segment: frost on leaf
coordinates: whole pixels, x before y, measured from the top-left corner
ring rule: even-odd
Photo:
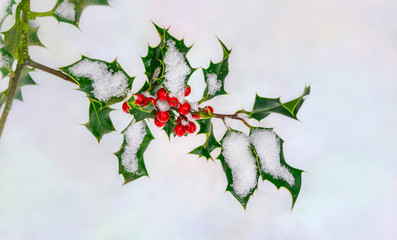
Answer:
[[[84,57],[79,61],[70,66],[62,68],[62,70],[69,74],[80,86],[80,90],[86,92],[89,98],[93,99],[102,103],[102,105],[110,105],[122,101],[127,95],[132,85],[133,79],[127,75],[121,67],[116,61],[109,63],[103,61],[91,59]]]
[[[264,129],[255,129],[251,132],[249,140],[255,148],[258,157],[261,164],[261,170],[267,174],[270,174],[273,178],[278,179],[282,179],[288,183],[291,187],[295,184],[295,180],[293,176],[289,170],[285,166],[281,165],[280,158],[280,150],[281,152],[280,140],[273,131]]]
[[[299,194],[301,183],[301,174],[303,171],[292,167],[287,164],[284,158],[283,149],[283,140],[276,135],[272,129],[256,128],[252,128],[250,133],[249,140],[253,146],[257,157],[261,175],[263,180],[267,180],[274,184],[277,188],[284,187],[291,193],[293,203],[292,206],[293,206]]]
[[[126,183],[134,180],[142,176],[148,176],[146,168],[144,162],[143,155],[145,151],[150,143],[154,138],[151,133],[145,121],[138,122],[132,122],[123,132],[124,139],[123,144],[119,152],[115,153],[119,160],[119,173],[123,175]]]
[[[206,87],[204,93],[203,98],[201,102],[211,99],[216,96],[227,94],[227,93],[224,89],[224,83],[227,76],[229,72],[229,66],[228,61],[231,50],[227,49],[227,47],[218,39],[222,47],[223,51],[223,56],[222,60],[218,63],[213,63],[211,60],[210,65],[207,69],[203,69],[204,74],[206,83]]]
[[[222,144],[222,152],[218,158],[221,162],[227,177],[228,183],[227,191],[230,191],[242,205],[245,208],[250,196],[251,196],[257,187],[259,174],[256,159],[249,141],[248,137],[243,133],[231,130],[228,130],[221,142]]]
[[[108,6],[109,4],[107,0],[58,0],[53,10],[52,11],[54,17],[60,22],[64,22],[72,24],[76,26],[78,26],[82,13],[85,8],[89,6],[98,5]]]
[[[187,76],[192,72],[190,68],[185,61],[184,55],[177,49],[173,40],[168,40],[166,43],[167,49],[165,55],[164,61],[165,67],[165,76],[164,74],[165,79],[163,83],[166,88],[173,94],[177,94],[181,91],[184,95],[185,89]]]
[[[75,4],[72,3],[67,0],[63,0],[62,2],[57,5],[54,11],[54,15],[55,15],[58,17],[68,21],[73,22],[75,21],[75,17],[76,13],[75,8]]]

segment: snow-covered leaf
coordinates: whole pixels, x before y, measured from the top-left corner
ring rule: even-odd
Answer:
[[[108,107],[102,107],[100,103],[93,100],[90,100],[89,113],[89,120],[85,125],[87,128],[94,136],[98,141],[99,142],[103,136],[104,135],[113,131],[115,131],[113,124],[109,115],[110,113],[113,109],[112,109]]]
[[[2,75],[2,78],[6,77],[10,72],[10,70],[12,67],[14,60],[13,56],[3,47],[1,48],[0,49],[0,71]]]
[[[203,102],[211,99],[216,96],[221,95],[228,94],[224,89],[225,79],[229,72],[229,65],[228,61],[231,50],[229,49],[218,39],[222,47],[223,51],[223,59],[218,63],[214,63],[211,61],[209,66],[207,69],[203,69],[205,82],[206,82],[206,87],[204,91],[203,98],[200,102]]]
[[[263,180],[267,180],[274,184],[277,188],[284,187],[291,193],[292,199],[292,207],[293,207],[299,194],[301,183],[301,175],[303,171],[290,166],[286,163],[283,152],[283,141],[272,129],[258,128],[251,128],[249,139],[254,148],[261,175]]]
[[[78,27],[80,19],[81,16],[84,9],[89,6],[100,5],[104,6],[108,6],[109,4],[107,0],[58,0],[55,6],[52,11],[52,15],[60,22],[63,22],[72,24]]]
[[[12,6],[16,4],[15,0],[1,0],[4,2],[1,5],[0,11],[4,11],[2,12],[0,12],[0,30],[1,28],[3,23],[6,17],[12,15]]]
[[[120,150],[114,154],[117,156],[119,163],[119,173],[122,174],[125,180],[125,184],[139,178],[143,176],[148,176],[144,161],[143,155],[147,148],[150,143],[154,138],[147,125],[145,121],[135,122],[134,120],[123,132],[124,140]]]
[[[232,194],[241,204],[245,209],[249,199],[257,188],[259,172],[254,152],[248,138],[245,134],[235,130],[229,129],[228,130],[221,141],[222,147],[221,154],[216,158],[221,161],[224,172],[225,172],[228,183],[226,190],[232,193]]]
[[[186,46],[184,40],[179,40],[169,34],[168,29],[161,28],[154,24],[156,28],[159,33],[161,40],[159,45],[161,50],[161,54],[159,54],[155,57],[162,57],[162,59],[158,58],[162,63],[162,77],[158,81],[172,94],[183,94],[185,91],[187,83],[190,77],[196,69],[192,68],[186,56],[191,48]]]
[[[18,57],[18,47],[20,43],[21,35],[20,31],[18,29],[17,24],[13,24],[15,25],[7,31],[3,32],[4,36],[4,47],[16,60]],[[39,46],[43,47],[45,46],[41,43],[37,34],[39,27],[33,28],[34,27],[29,27],[28,38],[28,42],[29,46]]]
[[[276,113],[281,114],[294,119],[297,119],[297,114],[301,106],[305,100],[305,96],[310,95],[310,86],[306,87],[302,95],[296,99],[290,101],[285,103],[281,103],[280,98],[264,98],[257,95],[255,101],[253,109],[251,112],[246,112],[250,117],[255,119],[259,121],[266,117],[272,113]]]
[[[200,119],[195,121],[200,125],[200,128],[197,134],[205,134],[206,136],[206,140],[204,144],[196,148],[190,152],[188,153],[190,154],[194,154],[199,156],[200,157],[205,157],[208,161],[211,157],[210,153],[217,148],[221,147],[221,145],[216,139],[213,133],[213,126],[211,122],[211,119]]]
[[[63,71],[77,81],[81,91],[87,93],[88,98],[95,100],[101,103],[101,107],[120,102],[125,99],[131,88],[134,78],[129,76],[122,68],[116,60],[111,63],[82,56],[82,59],[71,65],[61,68],[62,72]]]

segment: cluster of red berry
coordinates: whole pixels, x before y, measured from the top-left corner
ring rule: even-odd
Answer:
[[[135,104],[142,106],[146,106],[151,103],[153,103],[157,110],[156,117],[154,120],[155,125],[160,128],[163,127],[170,118],[170,115],[168,111],[163,111],[157,107],[157,101],[166,101],[170,107],[170,111],[173,107],[180,114],[177,118],[177,124],[174,129],[175,134],[180,137],[185,135],[186,133],[191,134],[196,132],[197,127],[195,123],[191,121],[189,121],[187,116],[190,112],[192,119],[199,119],[200,116],[190,111],[192,110],[190,103],[186,101],[183,103],[179,102],[178,98],[170,96],[164,88],[160,88],[156,95],[157,99],[150,97],[146,97],[142,94],[135,94]],[[130,106],[125,101],[122,107],[124,112],[129,113]],[[191,94],[191,88],[188,84],[184,95],[187,96]],[[210,106],[206,106],[205,111],[213,113],[213,108]]]

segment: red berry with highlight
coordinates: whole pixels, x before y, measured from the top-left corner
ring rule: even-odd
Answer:
[[[189,103],[185,102],[186,103],[181,104],[178,109],[178,112],[183,115],[187,115],[191,109],[191,107]]]
[[[191,91],[191,88],[188,84],[187,87],[185,91],[185,96],[186,96],[190,95]]]
[[[136,94],[135,97],[135,102],[136,104],[141,106],[143,105],[145,100],[145,96],[141,94]]]
[[[170,116],[168,112],[169,111],[158,111],[156,117],[157,115],[157,119],[162,122],[164,122],[164,123],[168,121]]]
[[[122,110],[126,113],[129,113],[130,106],[126,103],[128,102],[124,102],[122,106]]]
[[[168,99],[168,95],[167,91],[163,88],[162,88],[158,90],[157,95],[157,100],[164,101]]]
[[[165,124],[166,123],[159,120],[160,119],[155,118],[154,122],[156,126],[160,128],[164,126]]]
[[[202,118],[198,115],[193,113],[191,114],[193,119],[198,119]]]
[[[213,113],[214,111],[214,110],[211,106],[207,106],[205,107],[207,112]]]
[[[177,126],[176,124],[174,131],[176,135],[180,137],[184,135],[185,135],[186,131],[186,127],[180,124],[178,124]]]
[[[152,102],[156,108],[156,99],[155,99],[151,97],[147,98],[146,98],[143,105],[146,106],[150,104],[150,102]]]
[[[171,107],[175,107],[178,106],[179,102],[177,98],[175,97],[170,97],[172,98],[168,98],[168,103]]]
[[[195,123],[193,122],[189,122],[189,124],[187,126],[187,132],[191,134],[195,132],[197,128]]]

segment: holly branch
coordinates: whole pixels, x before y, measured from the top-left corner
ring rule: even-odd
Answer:
[[[53,17],[59,21],[78,27],[80,18],[85,8],[92,5],[108,5],[107,0],[57,0],[54,8],[47,12],[39,13],[30,11],[30,0],[21,0],[13,14],[14,0],[8,0],[5,17],[15,16],[15,24],[0,36],[0,71],[2,76],[10,79],[8,88],[0,94],[0,108],[4,105],[0,121],[0,139],[14,99],[23,100],[21,88],[27,85],[36,85],[29,72],[40,70],[77,85],[79,90],[86,93],[89,103],[89,120],[85,125],[99,143],[105,134],[115,131],[110,114],[114,104],[123,102],[122,110],[131,116],[131,122],[122,132],[124,140],[120,149],[115,155],[119,164],[119,173],[125,178],[125,184],[148,174],[145,164],[144,153],[154,137],[149,129],[152,121],[156,127],[163,129],[168,137],[182,137],[192,134],[202,134],[206,136],[204,143],[194,149],[189,153],[208,160],[220,160],[228,182],[227,189],[245,209],[248,201],[257,188],[259,178],[269,181],[279,188],[284,186],[291,194],[293,207],[300,192],[302,170],[291,167],[286,163],[283,153],[283,140],[270,128],[259,127],[251,125],[251,121],[256,121],[256,125],[260,125],[260,121],[271,114],[280,114],[293,119],[297,119],[297,115],[306,98],[310,93],[310,87],[306,87],[300,96],[287,102],[281,102],[279,98],[267,98],[256,95],[252,110],[241,109],[231,114],[216,113],[211,105],[204,105],[207,101],[226,94],[225,81],[229,73],[229,58],[232,51],[218,38],[223,55],[221,62],[210,62],[208,68],[193,68],[186,56],[192,46],[186,46],[184,41],[176,38],[170,34],[169,29],[154,25],[161,38],[157,46],[149,46],[147,55],[142,58],[147,79],[141,88],[135,93],[130,92],[135,78],[128,75],[117,61],[109,62],[82,56],[80,60],[65,67],[53,68],[34,61],[29,54],[29,46],[43,46],[37,34],[38,28],[30,27],[29,22],[39,17]],[[190,98],[191,88],[189,84],[190,78],[195,71],[203,71],[205,88],[201,99],[193,102]],[[228,129],[221,140],[216,139],[212,122],[214,118],[221,119]],[[249,130],[249,136],[229,126],[229,120],[241,121]],[[218,156],[213,156],[216,148],[222,149]],[[0,28],[4,19],[0,20]]]

